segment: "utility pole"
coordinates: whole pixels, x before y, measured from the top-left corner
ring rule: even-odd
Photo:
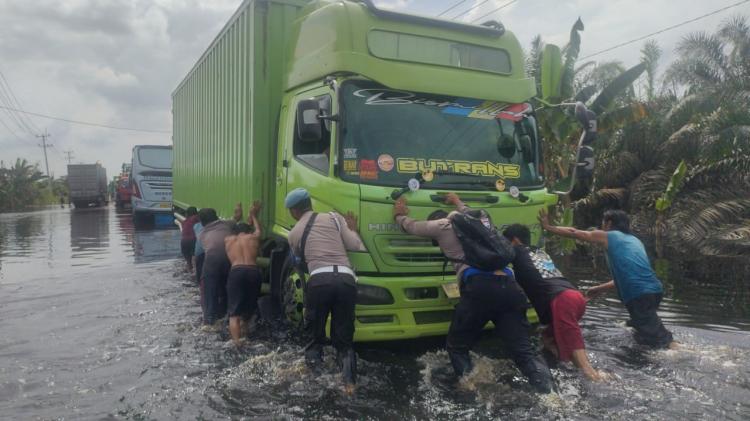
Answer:
[[[42,144],[38,146],[43,148],[45,160],[45,164],[46,172],[50,186],[52,185],[52,180],[48,177],[50,176],[48,162],[47,153],[47,149],[48,145],[46,141],[48,140],[46,139],[52,135],[47,134],[47,129],[45,128],[45,133],[41,135],[37,135],[35,136],[42,139]]]
[[[71,150],[66,150],[62,152],[66,155],[66,158],[64,158],[68,161],[68,165],[72,163],[73,155],[73,151]]]

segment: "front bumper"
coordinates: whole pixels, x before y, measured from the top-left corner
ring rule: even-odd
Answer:
[[[410,339],[423,337],[447,335],[455,306],[460,299],[448,299],[441,285],[455,281],[455,276],[424,276],[416,275],[405,277],[359,276],[358,283],[388,289],[394,300],[393,304],[373,305],[357,305],[355,312],[355,325],[354,342],[384,341]],[[531,308],[527,316],[532,323],[538,322],[535,312]],[[488,327],[493,326],[489,322]]]
[[[173,211],[173,207],[171,202],[160,202],[146,201],[139,199],[133,198],[131,202],[132,207],[134,212],[141,214],[146,213],[160,213],[171,214]]]

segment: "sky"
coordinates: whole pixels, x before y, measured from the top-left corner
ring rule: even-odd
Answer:
[[[129,162],[134,144],[171,144],[171,93],[241,3],[236,0],[0,0],[0,70],[21,108],[35,113],[111,126],[162,131],[157,133],[105,129],[28,116],[21,123],[16,116],[0,109],[0,159],[7,166],[19,156],[44,167],[44,155],[37,135],[46,130],[50,135],[48,153],[50,173],[58,177],[66,174],[65,151],[72,151],[72,163],[102,163],[110,177],[118,173],[123,162]],[[516,34],[525,49],[538,33],[545,42],[564,45],[568,38],[570,28],[579,16],[584,22],[581,57],[736,3],[741,0],[606,0],[483,0],[375,0],[380,6],[407,12],[435,16],[458,4],[442,17],[470,22],[505,5],[481,20],[496,19]],[[750,17],[749,2],[656,36],[663,53],[661,70],[675,57],[674,48],[686,33],[703,30],[712,31],[725,19],[738,13]],[[627,68],[638,63],[643,40],[591,58],[600,61],[620,60]],[[9,105],[8,93],[0,90],[0,105]]]

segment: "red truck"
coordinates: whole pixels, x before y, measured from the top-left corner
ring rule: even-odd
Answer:
[[[116,182],[115,191],[115,203],[117,208],[120,209],[124,208],[127,204],[129,207],[131,203],[132,189],[130,184],[129,175],[126,173],[121,173]]]

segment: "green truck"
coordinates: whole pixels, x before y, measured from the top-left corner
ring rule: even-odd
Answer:
[[[302,318],[304,284],[290,264],[286,238],[294,222],[282,203],[287,192],[300,186],[309,189],[316,211],[354,212],[358,217],[359,229],[368,251],[349,255],[358,276],[355,341],[377,341],[446,335],[456,301],[446,288],[456,277],[446,270],[444,257],[432,241],[403,234],[392,220],[393,199],[405,194],[413,217],[423,219],[443,205],[444,194],[454,190],[470,207],[488,210],[497,225],[519,222],[532,225],[535,239],[541,234],[535,219],[540,208],[556,203],[557,197],[544,187],[540,140],[533,110],[527,102],[537,94],[534,80],[525,76],[523,52],[515,36],[498,23],[473,25],[380,9],[368,0],[248,0],[244,2],[173,93],[174,203],[177,218],[190,206],[215,208],[222,217],[229,217],[238,200],[247,206],[254,198],[263,200],[262,221],[268,234],[262,249],[266,291],[293,322]]]

